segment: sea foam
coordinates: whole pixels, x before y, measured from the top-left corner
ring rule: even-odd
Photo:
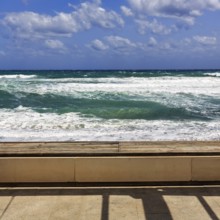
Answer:
[[[178,71],[172,74],[168,73],[164,73],[160,76],[151,72],[146,74],[141,72],[132,71],[132,74],[122,71],[123,77],[117,77],[117,72],[112,76],[109,72],[105,77],[96,72],[97,77],[93,77],[92,73],[84,71],[80,73],[73,72],[69,74],[65,72],[62,78],[62,72],[47,72],[39,74],[32,71],[30,75],[26,74],[5,74],[0,75],[0,141],[71,141],[76,140],[87,141],[94,140],[98,141],[105,140],[194,140],[220,140],[220,114],[219,110],[220,100],[220,77],[204,76],[207,72],[185,74]],[[220,72],[210,72],[210,74],[217,74]],[[137,74],[142,77],[134,77]],[[150,77],[144,77],[148,74]],[[74,74],[78,74],[76,78]]]
[[[17,74],[15,75],[0,75],[0,79],[26,79],[35,78],[38,76],[34,75],[27,75],[21,74]]]

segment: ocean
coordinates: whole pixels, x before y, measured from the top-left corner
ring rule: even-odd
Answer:
[[[143,141],[188,140],[220,140],[220,70],[103,70],[86,70],[82,71],[62,70],[41,71],[37,70],[7,71],[1,70],[0,75],[0,141],[120,141]]]

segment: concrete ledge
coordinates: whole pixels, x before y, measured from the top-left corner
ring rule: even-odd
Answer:
[[[132,142],[92,142],[87,142],[23,142],[0,142],[0,157],[26,157],[24,156],[33,157],[60,157],[93,156],[151,156],[156,155],[154,156],[185,155],[196,155],[194,156],[202,155],[200,156],[207,155],[220,156],[220,141],[166,141],[146,142],[142,141]]]
[[[61,183],[73,182],[78,183],[97,182],[101,183],[106,182],[171,182],[208,181],[220,181],[220,141],[194,141],[190,142],[178,141],[170,142],[168,141],[162,142],[38,142],[16,143],[10,142],[4,143],[0,143],[0,183],[36,182],[63,182]]]
[[[28,157],[24,158],[20,157],[21,158],[0,158],[0,182],[75,182],[74,175],[74,162],[75,162],[74,158],[34,158]]]
[[[214,156],[212,157],[196,157],[192,159],[192,180],[195,181],[219,181],[220,179],[220,157]]]
[[[182,157],[113,157],[98,158],[94,157],[95,158],[77,158],[75,167],[76,171],[75,176],[77,182],[129,182],[168,181],[190,181],[191,177],[191,162],[190,158]]]
[[[141,157],[129,156],[124,157],[41,157],[0,157],[0,183],[31,182],[82,182],[160,182],[201,181],[220,181],[220,156],[157,156],[145,156]]]

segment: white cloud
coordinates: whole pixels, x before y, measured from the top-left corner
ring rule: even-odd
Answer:
[[[148,42],[148,46],[153,47],[157,45],[158,44],[156,39],[154,37],[150,37],[150,38]]]
[[[218,42],[217,41],[216,37],[204,36],[194,36],[193,39],[203,45],[214,45]]]
[[[220,1],[218,0],[195,0],[191,1],[187,0],[137,0],[128,0],[129,3],[132,9],[135,11],[149,15],[155,16],[166,17],[172,18],[181,19],[188,23],[192,25],[194,22],[195,17],[199,16],[202,14],[203,10],[216,10],[220,9]]]
[[[183,40],[183,44],[187,46],[191,44],[191,40],[192,39],[186,38]]]
[[[172,50],[172,51],[178,48],[178,46],[173,42],[165,42],[160,45],[160,49],[168,51],[168,50]]]
[[[114,47],[115,48],[121,49],[128,48],[132,48],[136,47],[136,44],[130,41],[129,39],[118,36],[109,36],[106,38],[110,45]]]
[[[74,33],[92,28],[94,26],[107,29],[114,28],[118,26],[123,26],[124,22],[120,15],[113,11],[108,11],[100,6],[101,2],[99,1],[94,1],[92,2],[85,2],[81,4],[71,13],[65,13],[61,12],[56,14],[55,16],[51,16],[28,11],[22,12],[9,13],[5,16],[3,20],[3,24],[13,32],[15,37],[28,38],[39,38],[51,36],[70,36]]]
[[[52,49],[65,50],[66,49],[63,43],[64,42],[62,42],[59,40],[54,40],[48,39],[50,40],[45,40],[45,43],[46,47],[50,48],[48,49]]]
[[[93,40],[88,46],[89,47],[95,50],[101,51],[112,50],[114,53],[125,54],[123,55],[128,54],[134,51],[136,50],[134,49],[138,49],[143,47],[143,45],[139,43],[135,43],[128,39],[120,36],[116,36],[110,35],[112,36],[106,36],[102,41],[98,39]]]
[[[43,15],[32,12],[22,12],[20,13],[10,13],[5,17],[3,23],[4,21],[5,26],[9,28],[16,37],[25,38],[39,38],[47,36],[69,36],[73,33],[79,31],[81,27],[77,23],[72,17],[71,14],[60,13],[53,17],[51,16]]]
[[[133,16],[133,13],[131,9],[125,6],[122,6],[120,7],[122,12],[125,16]]]
[[[92,41],[90,45],[90,47],[96,50],[103,51],[101,50],[105,50],[109,48],[109,46],[105,44],[100,40],[96,39],[97,40]]]
[[[138,30],[140,34],[145,34],[148,29],[153,33],[156,34],[161,34],[166,35],[171,33],[172,29],[167,27],[160,23],[155,19],[154,18],[152,22],[150,22],[146,20],[144,20],[136,19],[135,22],[136,22],[138,26]]]
[[[78,10],[73,13],[76,20],[77,21],[83,26],[87,27],[87,28],[92,25],[97,25],[103,28],[113,28],[117,26],[118,25],[122,25],[125,23],[124,22],[120,16],[115,12],[113,11],[106,11],[104,8],[100,7],[101,1],[95,1],[92,3],[88,2],[82,3],[78,9]]]
[[[166,42],[161,46],[161,49],[168,50],[170,50],[172,48],[170,43]]]

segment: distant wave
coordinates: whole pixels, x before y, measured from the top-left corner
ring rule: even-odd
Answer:
[[[35,78],[38,76],[34,75],[27,75],[21,74],[17,74],[15,75],[0,75],[0,79],[24,79]]]
[[[87,117],[94,117],[106,119],[134,119],[157,120],[201,120],[203,121],[216,116],[218,113],[210,111],[206,112],[206,114],[199,112],[191,110],[187,110],[186,108],[180,106],[174,107],[168,106],[158,102],[150,101],[124,100],[119,100],[105,99],[101,100],[97,99],[80,98],[76,98],[69,96],[62,96],[53,94],[49,94],[21,93],[12,94],[6,91],[0,90],[0,95],[2,99],[0,104],[0,108],[7,108],[14,109],[20,106],[32,109],[40,113],[50,113],[63,114],[72,112],[79,113]]]
[[[16,78],[21,79],[30,78],[53,79],[58,79],[75,78],[73,79],[82,78],[87,79],[91,78],[95,79],[102,78],[131,78],[129,77],[142,78],[175,77],[200,77],[215,76],[219,77],[220,75],[219,70],[25,70],[5,70],[0,72],[0,78],[7,78],[11,79]]]
[[[216,77],[220,77],[220,72],[214,72],[212,73],[204,73],[205,76],[211,76]]]

